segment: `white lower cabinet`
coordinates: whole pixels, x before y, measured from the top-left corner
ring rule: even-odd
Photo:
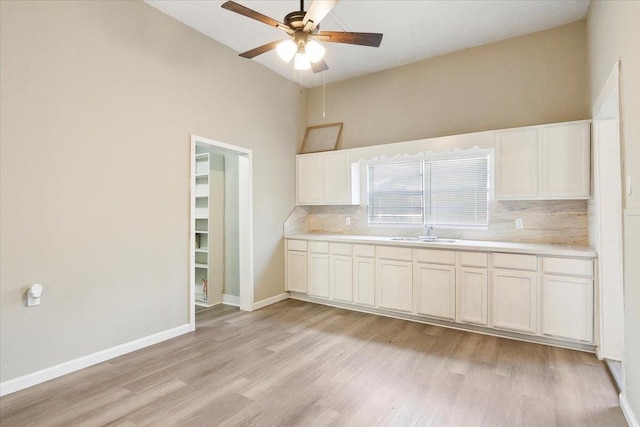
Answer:
[[[406,312],[413,312],[413,306],[412,257],[410,248],[384,247],[378,247],[377,252],[375,277],[377,293],[377,306],[381,308]]]
[[[329,269],[330,273],[330,278],[331,298],[335,300],[349,303],[353,302],[353,259],[351,255],[352,250],[352,246],[348,244],[330,243],[330,255],[329,259],[330,263]]]
[[[487,269],[464,267],[457,268],[457,279],[458,311],[456,320],[459,322],[475,324],[485,326],[488,324],[488,311],[487,307],[488,301],[488,278]]]
[[[353,245],[353,272],[354,294],[354,303],[369,306],[375,306],[375,247],[366,245]]]
[[[298,241],[288,241],[287,246],[289,246],[286,251],[286,290],[296,292],[307,293],[307,261],[306,242]],[[295,249],[295,244],[304,244],[301,248],[304,250],[290,250],[289,248],[293,246]]]
[[[478,251],[419,249],[392,246],[294,240],[288,240],[286,246],[286,289],[317,298],[454,322],[581,343],[593,343],[594,331],[594,273],[593,260],[586,258],[565,258],[516,253],[490,253]]]
[[[416,262],[414,269],[414,280],[416,287],[416,313],[420,315],[431,316],[451,320],[455,320],[456,314],[456,283],[455,266],[430,264]]]
[[[593,341],[593,289],[594,285],[593,276],[593,260],[544,257],[543,262],[543,275],[541,296],[542,314],[542,335],[558,338],[589,342]]]
[[[536,333],[537,325],[537,272],[506,270],[500,270],[494,269],[492,280],[492,324],[494,328],[527,333]]]
[[[329,298],[330,294],[329,289],[329,265],[328,242],[309,242],[308,263],[308,292],[311,296],[323,298]]]

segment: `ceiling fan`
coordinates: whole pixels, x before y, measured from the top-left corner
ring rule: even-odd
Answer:
[[[298,70],[306,70],[311,68],[315,74],[329,69],[324,59],[325,48],[317,40],[336,43],[343,43],[375,47],[379,47],[384,34],[378,33],[347,32],[337,31],[319,31],[319,23],[332,9],[337,4],[338,0],[313,0],[308,11],[304,11],[304,0],[300,0],[300,10],[289,13],[284,18],[284,22],[280,22],[233,1],[227,1],[221,6],[223,8],[251,18],[284,31],[289,35],[288,39],[274,41],[240,54],[241,57],[250,59],[274,49],[277,49],[278,54],[284,61],[289,62],[294,58],[294,68]]]

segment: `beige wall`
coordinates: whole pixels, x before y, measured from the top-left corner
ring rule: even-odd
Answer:
[[[348,148],[487,130],[589,118],[589,88],[585,21],[580,21],[557,28],[470,49],[326,86],[326,117],[322,119],[322,86],[308,91],[307,121],[311,125],[344,121],[342,147]]]
[[[0,287],[0,377],[3,381],[126,342],[188,323],[189,152],[191,133],[254,149],[255,301],[284,292],[282,224],[295,204],[295,150],[306,121],[303,115],[305,99],[294,84],[174,20],[142,2],[1,2],[0,7],[1,138]],[[27,286],[38,281],[45,287],[41,307],[26,308],[22,299]]]
[[[625,215],[624,234],[625,268],[625,344],[624,367],[626,374],[627,399],[636,417],[640,417],[640,269],[637,262],[640,256],[640,153],[640,1],[605,1],[595,0],[591,3],[588,15],[589,66],[591,78],[591,99],[594,103],[617,59],[621,59],[621,109],[622,115],[621,130],[623,165],[623,175],[631,176],[633,194],[624,198]]]

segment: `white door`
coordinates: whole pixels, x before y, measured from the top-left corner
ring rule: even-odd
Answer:
[[[495,132],[495,137],[496,199],[532,199],[538,197],[538,128],[529,128],[508,130]]]
[[[590,194],[590,186],[591,178],[590,171],[591,165],[590,122],[580,122],[576,123],[552,125],[543,127],[542,150],[542,181],[541,198],[588,198]]]
[[[323,153],[324,158],[323,161],[322,171],[324,195],[323,200],[323,204],[349,204],[351,201],[351,177],[350,156],[348,151],[336,151],[332,152]]]
[[[558,276],[544,276],[542,287],[542,333],[550,336],[570,339],[591,342],[593,337],[593,280],[589,279]]]
[[[412,275],[412,262],[378,259],[376,262],[376,280],[378,284],[379,298],[377,298],[379,307],[398,311],[413,312],[413,303],[412,298],[413,294]]]
[[[492,279],[492,320],[494,328],[530,333],[535,333],[537,328],[537,297],[537,273],[531,272],[504,270],[494,270]]]
[[[356,256],[353,260],[354,286],[355,295],[354,296],[355,302],[362,305],[373,306],[375,305],[375,284],[374,280],[375,274],[375,262],[374,258]]]
[[[299,251],[287,251],[287,266],[286,285],[287,291],[294,291],[296,292],[307,293],[307,253]]]
[[[418,261],[415,265],[414,278],[416,285],[416,313],[422,315],[437,317],[449,320],[455,320],[455,309],[456,305],[455,292],[455,266],[450,266],[420,263]]]
[[[297,204],[304,205],[318,204],[322,202],[322,156],[318,154],[297,155],[297,168],[296,172],[297,184]]]
[[[335,255],[330,255],[330,281],[332,293],[332,299],[345,302],[353,302],[353,260],[351,256]]]
[[[308,253],[308,291],[309,295],[322,298],[329,298],[329,254]]]
[[[460,267],[457,271],[457,282],[458,300],[457,321],[467,323],[482,325],[486,326],[488,322],[488,314],[487,310],[488,300],[488,284],[487,269]]]

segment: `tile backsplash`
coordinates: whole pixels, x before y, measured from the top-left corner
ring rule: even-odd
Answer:
[[[492,201],[489,205],[489,225],[487,229],[448,229],[435,227],[432,234],[442,237],[472,240],[483,240],[578,245],[589,245],[587,200],[556,200],[554,201]],[[309,232],[388,236],[412,236],[424,234],[424,228],[407,226],[391,227],[369,226],[367,220],[367,207],[363,206],[297,206],[285,223],[285,235]],[[520,217],[524,222],[524,229],[517,230],[514,221]],[[351,217],[351,225],[345,225],[345,217]]]

